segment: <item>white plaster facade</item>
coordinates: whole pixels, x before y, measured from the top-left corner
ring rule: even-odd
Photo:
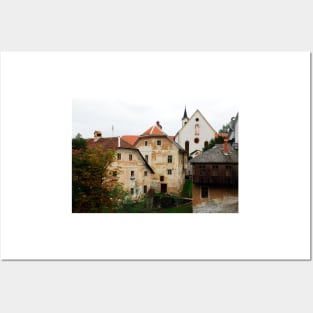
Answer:
[[[193,157],[197,155],[197,151],[201,152],[205,145],[209,143],[211,139],[214,139],[216,131],[209,123],[201,113],[199,110],[196,110],[193,115],[189,118],[184,115],[182,122],[182,127],[177,133],[175,137],[175,141],[181,146],[183,147],[188,155]]]

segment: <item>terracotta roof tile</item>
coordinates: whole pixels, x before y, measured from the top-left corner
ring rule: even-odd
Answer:
[[[228,133],[215,133],[215,138],[220,137],[227,138],[228,137]]]
[[[134,144],[138,138],[138,136],[136,135],[125,135],[121,137],[122,139],[128,142],[133,145],[134,145]]]
[[[100,138],[96,140],[94,139],[87,139],[87,147],[90,148],[99,147],[99,146],[103,148],[103,150],[116,150],[118,147],[118,137],[109,137],[105,138]],[[121,138],[120,139],[120,148],[136,149],[133,145],[126,141]]]
[[[142,132],[141,136],[167,136],[165,132],[163,132],[161,128],[160,129],[157,125],[153,125],[155,126],[152,126],[143,133]]]

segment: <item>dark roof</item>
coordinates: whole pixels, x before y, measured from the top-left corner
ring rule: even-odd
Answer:
[[[228,146],[228,154],[224,154],[224,144],[216,144],[214,147],[202,153],[200,156],[196,157],[189,162],[194,163],[238,163],[238,150],[233,149],[231,145],[229,143]]]
[[[237,117],[232,117],[230,122],[229,125],[229,137],[227,138],[232,139],[233,139],[235,135],[234,134],[236,125],[238,122],[238,112],[236,116]]]
[[[184,114],[182,119],[183,119],[187,118],[188,119],[187,113],[186,109],[186,105],[185,107]]]

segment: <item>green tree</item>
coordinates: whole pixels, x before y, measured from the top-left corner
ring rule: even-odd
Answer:
[[[72,139],[72,149],[79,150],[81,149],[84,150],[87,148],[87,142],[82,136],[80,133],[78,133],[75,138]]]
[[[122,204],[125,197],[125,193],[121,185],[117,181],[116,177],[110,173],[109,167],[115,159],[115,151],[110,150],[104,151],[100,146],[92,149],[81,149],[72,155],[72,204],[74,212],[105,212],[118,210]]]
[[[220,128],[219,133],[228,133],[229,131],[230,126],[228,122],[227,124],[223,125],[221,129]]]

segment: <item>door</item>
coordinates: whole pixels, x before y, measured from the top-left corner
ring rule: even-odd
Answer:
[[[167,191],[167,184],[161,184],[161,193],[166,193]]]

